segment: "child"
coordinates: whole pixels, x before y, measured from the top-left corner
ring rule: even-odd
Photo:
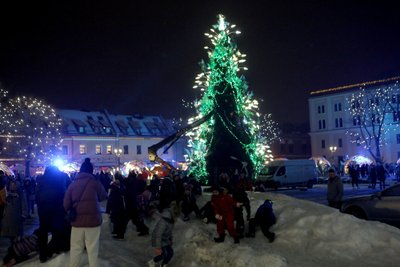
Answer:
[[[165,267],[169,262],[173,256],[174,252],[172,248],[172,238],[173,240],[172,232],[174,224],[174,220],[173,213],[171,208],[164,208],[161,213],[161,217],[156,224],[152,232],[152,245],[155,249],[155,253],[156,255],[153,259],[148,262],[149,267],[153,267],[157,265],[155,264]]]
[[[8,252],[4,258],[3,257],[3,262],[4,266],[9,267],[14,266],[14,265],[19,263],[28,259],[30,253],[38,251],[38,235],[39,229],[36,229],[33,233],[33,234],[29,236],[19,237],[15,238],[13,242],[13,245],[8,248]]]
[[[217,230],[219,237],[214,238],[214,241],[218,243],[224,242],[225,238],[225,227],[233,238],[235,244],[240,243],[234,224],[234,211],[235,207],[241,207],[242,203],[240,203],[233,199],[228,193],[228,189],[224,188],[220,188],[219,193],[213,200],[213,204],[215,213],[215,217],[217,220]]]
[[[249,224],[249,232],[245,235],[248,237],[255,237],[255,231],[256,225],[260,226],[263,233],[268,239],[271,244],[275,239],[275,233],[269,231],[270,227],[276,223],[276,218],[272,208],[272,201],[268,199],[266,199],[264,203],[258,208],[256,213],[255,218],[250,219]]]

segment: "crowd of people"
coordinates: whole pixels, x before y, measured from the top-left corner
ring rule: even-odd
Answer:
[[[113,175],[105,173],[93,174],[93,166],[88,157],[82,164],[78,173],[67,175],[54,166],[46,167],[44,174],[34,178],[9,177],[0,171],[0,235],[10,239],[10,246],[3,260],[5,266],[12,266],[29,258],[30,253],[37,252],[41,262],[45,262],[56,254],[70,250],[70,267],[80,266],[81,257],[86,249],[90,267],[99,265],[98,253],[103,213],[109,216],[112,226],[111,236],[116,240],[124,240],[128,224],[132,223],[137,232],[138,238],[148,236],[154,249],[154,258],[148,262],[148,266],[166,266],[175,254],[172,245],[174,223],[179,218],[186,222],[198,219],[205,223],[215,223],[217,235],[214,239],[215,242],[224,242],[226,230],[235,243],[239,243],[241,238],[255,236],[256,226],[260,226],[263,233],[271,243],[276,237],[269,229],[276,221],[271,201],[267,201],[258,208],[255,218],[251,218],[250,200],[245,192],[253,188],[245,173],[229,175],[225,172],[221,173],[217,181],[211,188],[211,198],[200,208],[197,203],[197,198],[203,194],[201,185],[192,174],[188,176],[178,172],[172,172],[164,177],[153,176],[150,181],[142,173],[130,172],[126,177],[117,172]],[[23,221],[37,211],[39,220],[39,228],[29,235],[23,234]],[[245,225],[247,221],[249,231],[245,234]],[[103,201],[108,201],[103,205],[99,203]]]

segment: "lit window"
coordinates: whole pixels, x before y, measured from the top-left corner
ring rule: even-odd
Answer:
[[[112,146],[111,145],[107,145],[106,148],[106,153],[109,155],[113,154],[112,153]]]
[[[64,155],[68,155],[68,146],[67,145],[63,145],[62,148],[62,154]]]
[[[84,145],[80,145],[79,147],[79,151],[81,155],[86,154],[86,146]]]
[[[101,150],[101,145],[96,145],[96,147],[95,151],[96,155],[101,155],[102,151]]]

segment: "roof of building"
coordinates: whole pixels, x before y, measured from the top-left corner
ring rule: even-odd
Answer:
[[[389,84],[394,82],[398,82],[399,79],[400,81],[400,76],[395,76],[397,77],[393,77],[385,79],[378,80],[359,83],[355,84],[347,85],[331,88],[324,89],[310,92],[311,97],[312,96],[322,95],[324,94],[339,93],[343,91],[349,90],[353,90],[357,88],[365,88],[372,87],[380,85]]]
[[[170,120],[163,119],[161,116],[147,116],[111,114],[106,110],[100,111],[77,110],[65,109],[59,109],[57,112],[64,122],[64,133],[68,135],[89,135],[118,136],[167,136],[175,131]]]

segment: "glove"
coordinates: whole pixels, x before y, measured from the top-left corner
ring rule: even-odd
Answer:
[[[223,217],[221,215],[217,214],[216,213],[215,218],[218,220],[222,220]]]
[[[236,207],[238,207],[238,208],[242,206],[244,204],[242,203],[238,203],[240,202],[236,203]]]

